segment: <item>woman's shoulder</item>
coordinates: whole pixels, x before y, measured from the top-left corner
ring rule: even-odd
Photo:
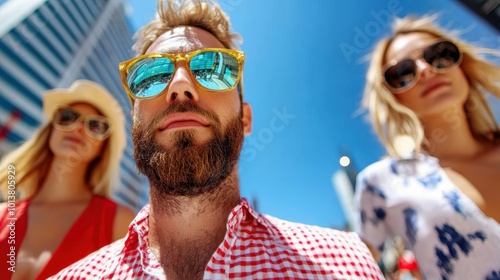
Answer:
[[[0,202],[0,212],[7,210],[9,208],[14,208],[23,207],[30,202],[30,198],[26,199],[25,199],[13,201],[4,201]]]
[[[10,201],[0,202],[0,221],[1,221],[9,217],[19,217],[25,214],[26,213],[26,209],[29,205],[29,199],[25,199],[13,202],[15,201]]]
[[[370,178],[387,175],[387,174],[391,173],[392,165],[397,160],[391,157],[385,157],[383,158],[370,164],[361,170],[358,175],[358,181],[360,177],[361,178],[363,179]]]
[[[119,204],[117,204],[117,208],[116,213],[117,218],[122,219],[128,220],[130,222],[135,216],[136,215],[134,211],[130,207]]]
[[[95,208],[100,209],[107,215],[103,215],[103,219],[106,220],[106,224],[109,224],[111,227],[112,236],[112,240],[116,240],[124,236],[127,232],[128,226],[135,216],[135,212],[130,207],[122,205],[119,203],[109,198],[97,195],[93,195],[92,199],[94,204],[100,206]]]
[[[375,177],[387,175],[404,176],[415,176],[419,177],[429,173],[435,172],[436,170],[441,169],[438,158],[423,154],[417,157],[409,159],[401,159],[387,156],[378,161],[371,164],[362,170],[359,174],[360,177]]]
[[[113,240],[116,240],[126,235],[128,231],[129,226],[135,217],[135,212],[130,208],[129,207],[118,204],[117,203],[117,208],[115,218],[114,216],[113,235]]]
[[[96,194],[92,194],[92,199],[93,199],[100,202],[101,203],[112,203],[116,204],[116,202],[112,199],[108,197]]]
[[[93,202],[96,204],[106,207],[116,208],[120,205],[117,202],[110,198],[94,194],[92,197]]]
[[[114,210],[115,214],[114,216],[117,218],[130,219],[130,217],[134,217],[135,216],[135,212],[129,207],[121,204],[113,200],[113,199],[97,195],[93,196],[94,203],[98,204],[102,207]]]

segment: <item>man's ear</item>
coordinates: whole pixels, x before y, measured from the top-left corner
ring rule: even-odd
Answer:
[[[242,106],[242,118],[244,135],[247,136],[251,134],[252,130],[252,110],[250,104],[246,103],[243,103]]]

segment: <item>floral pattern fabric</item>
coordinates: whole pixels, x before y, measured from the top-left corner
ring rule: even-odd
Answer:
[[[358,174],[355,199],[359,212],[359,218],[355,226],[357,232],[364,241],[381,250],[385,241],[396,236],[402,237],[407,248],[414,252],[422,273],[428,279],[500,279],[500,226],[495,220],[484,215],[480,209],[452,183],[435,157],[424,156],[418,160],[400,160],[386,158],[369,166]]]

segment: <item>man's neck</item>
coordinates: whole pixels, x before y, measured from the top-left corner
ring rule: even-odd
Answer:
[[[149,234],[150,246],[155,256],[159,259],[168,279],[201,279],[206,266],[215,251],[223,240],[226,233],[226,226],[228,217],[231,211],[240,201],[239,185],[237,173],[233,172],[223,183],[210,192],[196,197],[179,197],[161,194],[152,185],[151,190],[151,210],[149,220],[150,229]]]

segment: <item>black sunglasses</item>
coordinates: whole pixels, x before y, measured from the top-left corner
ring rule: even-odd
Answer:
[[[392,61],[388,63],[383,67],[384,79],[386,86],[397,93],[401,93],[413,87],[420,77],[420,71],[418,71],[417,63],[415,59],[406,58],[399,61]],[[433,71],[440,73],[445,73],[460,65],[462,59],[462,55],[458,47],[453,43],[449,41],[439,41],[424,48],[420,57],[432,67]]]

